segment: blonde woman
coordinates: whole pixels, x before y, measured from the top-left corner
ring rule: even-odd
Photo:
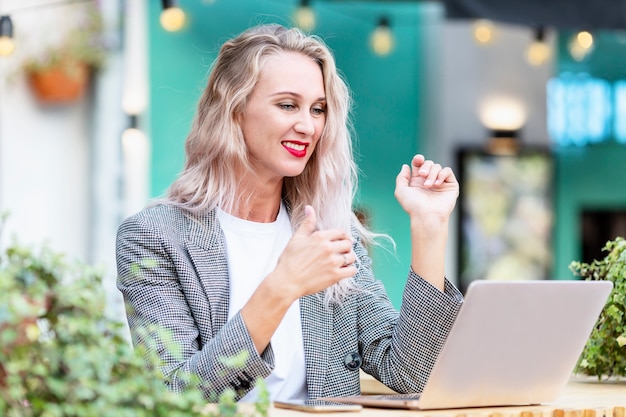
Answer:
[[[142,343],[139,328],[155,324],[170,331],[182,347],[182,356],[158,347],[169,387],[176,392],[185,388],[183,374],[196,374],[208,399],[231,387],[241,401],[256,400],[255,380],[264,379],[273,401],[359,394],[359,368],[395,390],[404,393],[421,391],[463,300],[461,294],[444,276],[444,258],[449,219],[458,195],[458,183],[451,169],[416,155],[397,174],[395,196],[410,218],[412,254],[401,310],[394,310],[380,281],[376,281],[365,245],[376,236],[359,223],[351,209],[357,181],[349,127],[350,96],[347,87],[338,74],[332,54],[319,38],[277,25],[262,25],[248,30],[224,44],[213,67],[186,144],[186,165],[163,199],[131,217],[120,226],[117,244],[118,286],[127,304],[127,315],[134,343]],[[226,366],[221,359],[247,351],[248,357],[241,370]]]

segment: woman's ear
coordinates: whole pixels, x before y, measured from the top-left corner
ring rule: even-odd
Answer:
[[[233,120],[240,128],[242,126],[243,120],[245,116],[245,103],[240,103],[242,104],[237,105],[232,114]]]

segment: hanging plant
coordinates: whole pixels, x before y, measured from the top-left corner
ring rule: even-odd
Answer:
[[[580,358],[577,367],[577,372],[581,374],[596,376],[600,379],[607,377],[626,377],[626,240],[622,237],[618,237],[614,240],[607,242],[603,251],[608,253],[603,259],[595,260],[591,263],[572,262],[569,267],[574,274],[588,280],[607,280],[613,282],[613,289],[604,307]]]
[[[75,101],[83,96],[88,86],[90,74],[90,70],[86,63],[69,58],[66,61],[58,65],[39,70],[30,70],[28,73],[28,80],[31,87],[40,101],[44,103],[67,103]]]
[[[91,73],[102,67],[105,61],[107,49],[103,36],[103,21],[101,13],[95,2],[89,2],[83,18],[77,26],[70,29],[60,44],[54,45],[44,49],[42,53],[26,59],[21,66],[33,91],[40,101],[44,103],[67,103],[72,102],[82,97],[87,89]]]

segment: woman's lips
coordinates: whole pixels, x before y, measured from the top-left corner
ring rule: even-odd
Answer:
[[[283,147],[291,154],[296,157],[301,158],[305,156],[306,156],[306,151],[308,144],[304,143],[296,142],[290,142],[284,141],[286,142],[282,142]]]

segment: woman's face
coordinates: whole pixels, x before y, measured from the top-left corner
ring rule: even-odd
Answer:
[[[326,116],[326,105],[323,78],[319,65],[311,58],[302,54],[293,52],[282,52],[278,54],[267,57],[262,67],[259,80],[248,101],[242,116],[241,123],[244,138],[257,179],[261,181],[280,181],[285,177],[293,177],[302,173],[315,148],[325,124]]]

